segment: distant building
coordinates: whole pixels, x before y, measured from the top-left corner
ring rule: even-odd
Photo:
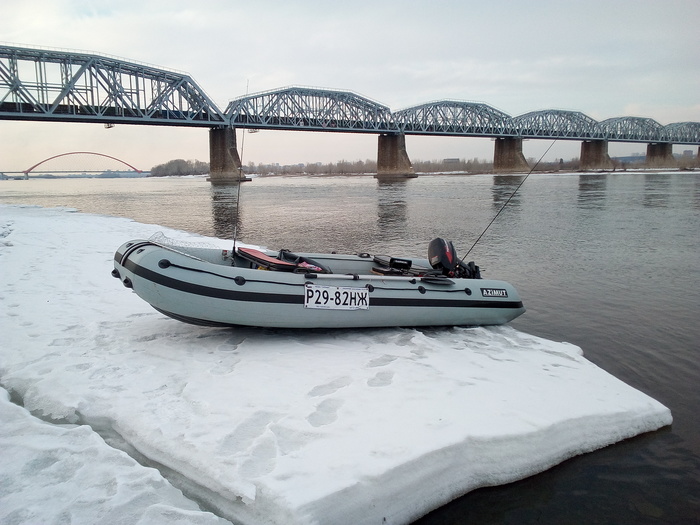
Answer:
[[[646,162],[646,156],[642,154],[632,154],[634,155],[618,157],[613,157],[612,160],[620,163],[629,164],[641,164]]]

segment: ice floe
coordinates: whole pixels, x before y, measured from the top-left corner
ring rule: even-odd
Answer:
[[[117,218],[75,213],[70,210],[0,205],[0,382],[30,413],[1,397],[3,451],[14,450],[13,462],[0,465],[0,522],[12,515],[16,523],[32,523],[22,512],[42,501],[57,501],[41,510],[47,522],[88,507],[93,516],[115,516],[121,508],[131,509],[123,523],[154,523],[173,515],[172,522],[215,523],[217,518],[199,510],[161,475],[206,509],[237,524],[322,524],[407,523],[475,488],[511,482],[538,473],[569,458],[672,423],[670,410],[586,360],[577,346],[537,338],[509,327],[478,328],[299,331],[203,328],[165,318],[110,276],[114,251],[126,239],[145,238],[162,229],[170,237],[208,242],[226,247],[231,243]],[[75,476],[62,475],[61,462],[75,470]]]

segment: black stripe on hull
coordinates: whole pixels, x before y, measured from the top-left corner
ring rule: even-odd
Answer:
[[[139,265],[130,260],[126,260],[124,267],[135,275],[152,282],[168,288],[195,295],[220,299],[248,302],[281,303],[284,304],[303,304],[303,294],[293,295],[273,293],[267,293],[247,292],[235,290],[205,286],[175,279],[153,271]],[[299,284],[298,287],[303,287],[303,284]]]

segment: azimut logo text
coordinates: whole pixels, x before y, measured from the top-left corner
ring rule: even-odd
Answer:
[[[508,297],[507,290],[503,289],[481,288],[482,296],[485,297]]]

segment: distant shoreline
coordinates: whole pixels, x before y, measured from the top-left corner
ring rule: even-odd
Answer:
[[[415,176],[422,177],[446,176],[459,177],[479,175],[510,176],[526,175],[530,173],[547,174],[574,174],[587,175],[621,173],[640,173],[699,172],[700,170],[692,167],[656,168],[639,168],[597,170],[557,170],[545,169],[541,170],[509,172],[480,171],[470,172],[459,171],[453,172],[416,172]],[[0,181],[27,180],[55,180],[78,179],[109,179],[126,178],[137,179],[178,178],[208,178],[211,174],[165,175],[140,175],[102,176],[69,175],[63,176],[31,176],[27,177],[7,175],[0,177]],[[259,178],[296,178],[300,177],[319,178],[344,177],[362,177],[377,178],[376,173],[319,173],[315,174],[307,173],[271,173],[265,174],[247,173],[246,175],[254,179]],[[400,176],[395,180],[401,180]]]

